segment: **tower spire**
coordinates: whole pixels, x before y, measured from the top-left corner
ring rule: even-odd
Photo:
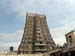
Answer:
[[[27,13],[26,16],[26,22],[24,31],[22,40],[18,49],[19,53],[22,54],[20,53],[24,54],[27,53],[25,54],[30,53],[43,53],[48,52],[54,48],[55,48],[55,44],[52,38],[48,28],[46,20],[46,16],[45,15],[35,14],[31,13]]]

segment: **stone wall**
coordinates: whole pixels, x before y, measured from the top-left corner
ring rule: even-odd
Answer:
[[[20,55],[16,54],[0,54],[0,56],[45,56],[42,54],[18,54]]]
[[[12,52],[4,51],[0,51],[0,56],[49,56],[49,54],[47,53],[43,53],[31,54],[17,54],[17,52]]]

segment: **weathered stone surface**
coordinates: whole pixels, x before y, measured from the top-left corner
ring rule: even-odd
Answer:
[[[20,54],[24,54],[35,53],[46,53],[55,48],[55,44],[49,31],[46,20],[46,16],[44,15],[37,14],[31,13],[27,13],[26,16],[26,24],[25,25],[23,37],[18,49],[18,53]]]

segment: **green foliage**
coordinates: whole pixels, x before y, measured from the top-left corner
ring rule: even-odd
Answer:
[[[10,46],[10,51],[13,51],[14,47],[12,46]]]

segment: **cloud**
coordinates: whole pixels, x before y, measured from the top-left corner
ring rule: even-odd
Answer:
[[[31,12],[34,13],[32,12],[43,14],[45,14],[47,18],[47,22],[52,35],[54,40],[55,40],[55,42],[60,44],[66,42],[65,37],[64,35],[68,32],[74,29],[75,29],[75,24],[74,26],[75,22],[75,0],[5,0],[7,1],[3,0],[0,2],[0,7],[4,8],[8,8],[7,9],[5,12],[8,14],[12,14],[10,13],[16,12],[17,13],[16,17],[17,19],[21,17],[22,20],[22,18],[25,19],[26,12]],[[6,40],[5,37],[8,39],[10,39],[10,42],[11,40],[13,44],[13,41],[17,41],[15,43],[19,42],[16,40],[20,40],[20,36],[21,37],[23,36],[19,34],[21,34],[21,31],[17,31],[16,33],[10,33],[0,34],[1,37],[0,38],[1,39],[5,41],[9,42],[9,40]],[[11,42],[10,43],[11,45]]]
[[[9,47],[12,46],[13,46],[16,51],[20,43],[22,38],[23,32],[22,30],[19,30],[13,33],[6,33],[0,34],[0,42],[1,46],[0,44],[0,50],[9,50]]]
[[[8,7],[8,9],[13,11],[17,12],[18,15],[20,16],[24,16],[26,12],[31,12],[42,13],[48,15],[53,16],[57,15],[56,16],[64,15],[64,14],[73,10],[74,12],[75,6],[74,8],[75,2],[74,4],[75,1],[73,0],[47,0],[41,1],[43,0],[39,1],[41,0],[30,0],[32,1],[28,0],[15,0],[17,1],[13,0],[9,0],[5,1],[3,0],[2,2],[4,3],[0,3],[5,7],[9,6]],[[20,14],[21,15],[19,15],[19,14]]]
[[[13,46],[14,47],[14,51],[17,51],[19,46],[20,42],[16,41],[18,42],[13,42],[15,41],[7,43],[6,42],[2,43],[4,42],[0,42],[0,44],[3,44],[0,46],[0,50],[4,50],[9,51],[10,46]]]
[[[72,22],[68,22],[66,23],[62,26],[54,28],[53,27],[50,31],[55,42],[57,44],[63,45],[66,41],[66,39],[65,34],[66,34],[71,31],[74,30],[75,30],[75,24],[74,26],[75,22],[75,21],[70,21]]]

